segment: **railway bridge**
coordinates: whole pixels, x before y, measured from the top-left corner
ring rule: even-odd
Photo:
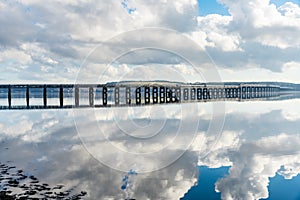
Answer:
[[[124,82],[119,82],[103,84],[14,84],[0,85],[0,109],[4,110],[11,109],[57,109],[86,108],[134,106],[138,106],[159,104],[205,102],[218,101],[238,101],[261,100],[271,100],[280,97],[280,86],[267,84],[251,84],[237,83],[233,84],[223,83],[187,83],[160,81],[137,82],[133,81],[126,81]]]

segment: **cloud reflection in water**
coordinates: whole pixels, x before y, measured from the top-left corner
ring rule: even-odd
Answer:
[[[220,192],[223,199],[232,199],[246,198],[250,199],[265,198],[269,196],[268,191],[269,178],[279,174],[288,179],[298,176],[300,168],[299,162],[300,140],[298,136],[300,125],[296,107],[298,100],[290,100],[285,102],[255,102],[231,103],[227,104],[227,114],[224,130],[216,145],[212,147],[206,146],[206,142],[213,139],[206,137],[205,132],[209,123],[207,117],[209,110],[205,104],[201,104],[201,110],[197,115],[189,118],[197,117],[201,119],[194,142],[186,152],[175,162],[165,168],[149,173],[138,174],[135,178],[131,189],[133,198],[140,199],[179,199],[197,182],[197,165],[212,167],[230,166],[229,175],[219,179],[216,183],[216,190]],[[126,193],[121,189],[124,173],[110,168],[100,163],[89,154],[82,145],[75,128],[70,111],[21,112],[11,111],[8,117],[6,112],[1,113],[1,149],[0,153],[1,163],[9,162],[26,173],[34,174],[42,182],[51,185],[63,184],[67,188],[73,188],[74,195],[87,190],[86,199],[125,199]],[[205,157],[199,159],[199,154],[207,148],[212,148],[210,153]],[[250,110],[248,106],[260,108]]]

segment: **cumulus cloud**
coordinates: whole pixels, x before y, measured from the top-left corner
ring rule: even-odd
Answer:
[[[298,59],[300,39],[298,34],[300,27],[300,21],[297,10],[299,9],[299,5],[289,2],[277,7],[268,0],[260,1],[253,0],[251,1],[243,1],[220,0],[219,2],[228,8],[230,16],[224,16],[217,14],[212,14],[205,16],[201,16],[197,17],[198,24],[196,31],[190,33],[191,37],[201,45],[205,46],[212,58],[218,66],[228,69],[237,68],[242,71],[242,74],[247,74],[246,70],[250,68],[260,70],[267,69],[273,72],[283,72],[279,74],[284,75],[283,69],[284,65],[289,62],[298,62]],[[232,80],[238,78],[238,76],[230,79]],[[244,76],[244,79],[250,79]],[[295,78],[293,81],[297,81]]]
[[[66,50],[71,50],[72,45],[77,45],[81,41],[87,43],[98,41],[104,41],[110,37],[124,31],[136,28],[136,24],[143,23],[138,27],[149,26],[158,26],[171,28],[177,30],[176,25],[180,29],[193,29],[197,12],[197,2],[193,0],[191,1],[166,1],[159,2],[155,1],[147,2],[132,2],[132,6],[136,7],[141,16],[133,21],[131,17],[123,8],[121,1],[107,2],[99,2],[95,1],[83,2],[84,1],[61,2],[53,1],[46,4],[35,1],[23,1],[8,3],[3,3],[1,19],[3,27],[10,28],[5,32],[1,32],[2,45],[13,45],[17,47],[24,42],[37,42],[42,44],[46,48],[52,50],[58,49],[67,46]],[[174,17],[178,20],[174,24]],[[10,19],[9,23],[4,19]],[[61,56],[68,56],[62,53]],[[182,24],[177,22],[182,20]],[[12,24],[17,24],[17,26],[12,26]]]
[[[74,1],[59,2],[53,1],[45,4],[35,1],[1,2],[1,26],[7,30],[1,32],[0,36],[2,56],[1,64],[10,66],[7,68],[8,78],[4,81],[15,81],[21,79],[25,80],[54,82],[55,78],[63,82],[73,82],[79,67],[84,59],[95,46],[101,44],[102,51],[97,55],[102,57],[101,62],[111,62],[105,59],[119,55],[120,49],[111,47],[116,45],[123,48],[121,43],[109,44],[105,43],[109,38],[122,32],[138,28],[149,27],[157,27],[173,29],[190,37],[202,48],[206,48],[217,65],[227,68],[237,68],[244,69],[250,68],[259,69],[264,68],[284,74],[283,67],[288,62],[299,62],[299,38],[297,34],[299,27],[298,5],[288,2],[278,8],[267,0],[261,1],[244,1],[234,2],[225,0],[220,2],[229,9],[230,16],[223,16],[216,14],[198,17],[198,6],[196,0],[160,1],[137,2],[132,0],[122,4],[122,1],[104,2],[88,1],[90,2]],[[122,61],[133,64],[165,63],[180,64],[176,57],[157,52],[142,52],[144,58],[140,57],[139,53],[133,54]],[[164,39],[159,39],[159,44],[172,44],[173,48],[181,48],[187,54],[193,54],[189,49],[181,45],[186,44],[173,37],[164,35]],[[138,41],[126,38],[126,45],[131,45]],[[18,57],[12,55],[8,52],[17,52]],[[127,13],[129,8],[134,8],[134,12]],[[21,66],[26,68],[26,70],[19,69]],[[152,45],[158,43],[151,40]],[[13,64],[9,64],[10,60],[14,60]],[[134,39],[140,35],[133,35]],[[140,43],[141,46],[149,45]],[[17,69],[17,73],[11,69]]]
[[[265,45],[276,46],[274,47],[285,48],[293,46],[299,46],[299,38],[296,34],[297,30],[299,30],[300,20],[298,16],[289,14],[288,13],[296,12],[299,8],[297,4],[288,3],[283,5],[283,7],[277,8],[274,4],[270,4],[270,0],[257,1],[259,0],[247,1],[243,1],[235,2],[228,0],[224,0],[220,1],[228,7],[229,11],[233,18],[232,23],[232,29],[239,32],[243,39],[258,41]],[[283,9],[287,7],[289,9]]]
[[[277,9],[283,14],[283,15],[291,18],[300,18],[300,13],[299,15],[300,10],[299,5],[295,4],[291,2],[287,2],[285,3]]]
[[[299,148],[300,140],[298,136],[289,136],[284,134],[267,137],[261,139],[256,142],[242,144],[238,150],[230,154],[230,159],[233,163],[228,176],[221,179],[216,183],[216,190],[221,193],[222,199],[259,199],[268,197],[268,186],[270,177],[274,177],[277,173],[283,176],[287,179],[289,179],[299,174]]]
[[[241,143],[240,135],[241,137],[241,132],[235,131],[224,130],[221,135],[216,136],[212,137],[213,136],[208,136],[204,133],[199,133],[196,137],[193,143],[191,148],[195,151],[199,153],[201,156],[201,152],[210,151],[207,155],[199,157],[198,164],[200,166],[207,166],[211,168],[218,168],[224,166],[230,166],[233,164],[227,156],[228,152],[236,150],[240,145]],[[216,144],[211,145],[210,142],[212,140],[217,140]]]
[[[229,32],[228,30],[232,21],[232,16],[223,16],[216,14],[212,14],[202,17],[197,17],[198,27],[198,33],[197,31],[192,34],[194,35],[203,34],[206,36],[204,37],[202,36],[204,40],[205,41],[201,40],[196,41],[201,45],[204,41],[205,46],[216,48],[226,52],[231,51],[239,51],[241,50],[240,46],[240,42],[241,42],[239,34],[233,32]]]
[[[6,73],[11,72],[4,81],[17,82],[17,80],[29,80],[35,82],[42,81],[53,82],[59,80],[62,82],[73,82],[80,65],[91,50],[100,43],[106,41],[113,36],[128,30],[150,26],[155,27],[168,28],[183,32],[188,32],[194,29],[196,24],[197,8],[197,1],[193,0],[183,0],[179,1],[152,1],[148,2],[126,1],[127,6],[136,8],[134,12],[128,13],[121,1],[106,2],[88,1],[90,2],[76,1],[70,1],[62,2],[52,1],[45,4],[35,1],[2,2],[0,7],[2,14],[0,18],[1,25],[5,30],[0,32],[0,40],[2,55],[1,64],[6,65],[13,59],[13,64],[7,69]],[[112,61],[104,58],[114,58],[114,55],[118,55],[118,49],[113,47],[119,44],[102,44],[102,51],[98,56],[102,55],[101,63]],[[158,62],[163,63],[170,61],[163,60],[169,56],[165,55],[159,55],[159,59],[155,58],[152,62],[153,55],[149,54],[149,59],[139,61],[136,54],[135,59],[131,59],[131,62],[140,63]],[[175,38],[171,37],[165,43],[174,43]],[[171,63],[179,63],[176,59],[170,59]],[[26,70],[18,70],[21,66],[26,67]],[[132,45],[133,41],[129,41],[125,45]],[[18,52],[18,57],[16,53],[12,55],[8,51],[13,52]]]
[[[99,198],[104,199],[108,198],[119,199],[124,199],[126,194],[121,191],[122,179],[126,173],[121,171],[116,170],[104,165],[93,157],[82,145],[76,132],[76,128],[72,122],[71,113],[65,111],[55,112],[47,111],[43,113],[38,112],[23,114],[17,113],[8,119],[14,124],[16,129],[24,130],[24,123],[17,123],[22,121],[26,122],[30,125],[28,131],[19,133],[13,130],[7,129],[9,123],[1,124],[1,151],[0,156],[2,162],[10,161],[19,168],[28,174],[33,174],[42,181],[51,184],[62,184],[67,188],[74,188],[74,192],[83,190],[88,192],[88,198],[95,199]],[[197,153],[192,151],[188,151],[171,165],[157,171],[148,173],[140,173],[136,176],[131,189],[131,197],[139,199],[179,199],[197,181]],[[100,150],[105,152],[105,147],[101,144]],[[139,165],[133,169],[139,172]],[[117,140],[112,138],[112,142]],[[121,134],[120,131],[115,134]],[[167,155],[161,158],[167,158]],[[15,152],[23,152],[21,154]],[[86,130],[93,131],[91,129]],[[30,118],[25,117],[30,116]]]

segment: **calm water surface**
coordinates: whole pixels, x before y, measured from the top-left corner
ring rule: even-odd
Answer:
[[[0,188],[2,196],[42,198],[83,199],[220,199],[298,199],[300,192],[298,175],[300,171],[300,99],[288,99],[280,101],[225,102],[224,113],[214,111],[212,103],[187,104],[183,107],[178,105],[153,107],[83,110],[19,111],[0,111],[0,125]],[[208,132],[214,112],[220,116],[224,114],[225,120],[220,133]],[[150,152],[154,155],[149,157],[127,156],[127,154],[146,154]],[[115,149],[126,153],[117,156]],[[176,141],[175,145],[170,145],[170,141]],[[188,128],[180,129],[182,124]],[[189,112],[181,111],[186,108]],[[154,151],[157,149],[165,151]]]

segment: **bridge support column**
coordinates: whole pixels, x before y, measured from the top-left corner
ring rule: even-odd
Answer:
[[[218,92],[217,88],[214,88],[213,93],[213,98],[216,99],[217,99],[217,96]]]
[[[141,104],[141,88],[139,87],[137,88],[136,89],[136,104],[139,105]]]
[[[103,106],[106,106],[107,104],[107,87],[104,86],[103,88],[102,95],[103,102]]]
[[[11,86],[8,86],[8,107],[11,108],[11,101],[12,97],[11,92]]]
[[[217,98],[222,98],[222,89],[221,88],[217,88]]]
[[[166,103],[170,103],[171,101],[171,92],[170,88],[166,87]]]
[[[126,104],[129,105],[131,104],[131,88],[130,87],[126,87]]]
[[[43,92],[43,103],[45,109],[47,106],[47,87],[48,86],[44,85]],[[29,95],[28,97],[27,105],[29,108]],[[29,89],[27,86],[28,92],[28,96],[29,94]],[[25,92],[27,93],[27,91]],[[25,95],[27,96],[27,94]]]
[[[201,100],[202,98],[202,89],[201,88],[197,88],[197,100]]]
[[[189,92],[188,88],[184,88],[183,93],[184,100],[187,101],[189,100]]]
[[[60,105],[60,107],[63,107],[63,97],[64,99],[63,92],[63,86],[60,86],[59,91]]]
[[[205,88],[207,87],[203,88],[203,99],[207,99],[207,88]]]
[[[93,87],[89,87],[89,106],[92,107],[94,106],[94,91]]]
[[[176,89],[175,88],[171,88],[171,102],[174,103],[177,101],[176,96]]]
[[[75,107],[79,107],[79,89],[76,85],[75,90]]]
[[[159,93],[160,99],[160,103],[165,103],[165,88],[164,87],[160,87],[160,95]]]
[[[152,96],[153,102],[154,104],[158,103],[158,88],[154,86],[152,89]]]
[[[230,94],[228,93],[230,93],[229,88],[225,88],[225,98],[229,98]]]
[[[181,89],[182,88],[178,87],[176,89],[176,102],[180,102],[181,100]]]
[[[28,108],[30,104],[29,101],[29,87],[27,84],[26,91],[26,104],[27,108]]]
[[[191,88],[191,94],[190,92],[191,98],[191,100],[195,100],[196,98],[196,89],[195,88]]]
[[[207,88],[207,99],[211,99],[211,88]]]
[[[114,95],[115,101],[115,105],[119,105],[120,101],[119,96],[119,87],[115,87]]]
[[[234,90],[234,98],[238,98],[237,89],[237,88],[232,89]]]
[[[146,86],[144,89],[144,93],[145,95],[144,96],[145,100],[145,104],[149,104],[150,102],[150,87]]]

